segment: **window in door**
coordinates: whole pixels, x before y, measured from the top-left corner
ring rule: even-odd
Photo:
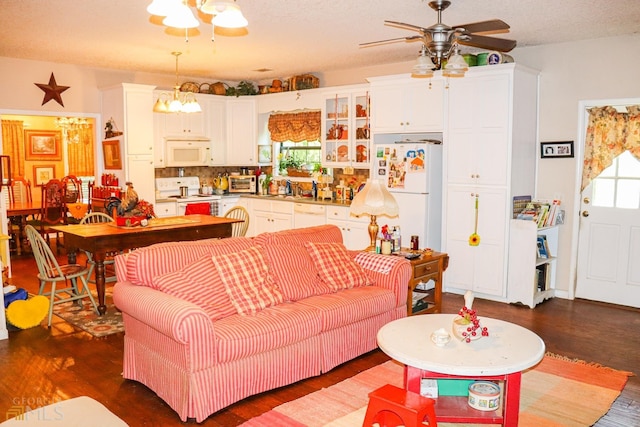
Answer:
[[[622,208],[631,209],[640,209],[640,161],[631,155],[629,151],[625,151],[613,161],[612,165],[605,169],[598,177],[593,180],[593,206]]]

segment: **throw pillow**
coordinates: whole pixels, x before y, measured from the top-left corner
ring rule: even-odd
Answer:
[[[213,257],[213,263],[221,278],[227,293],[238,313],[242,315],[254,314],[265,308],[284,302],[283,294],[275,284],[269,272],[269,266],[259,247],[252,247],[238,252]]]
[[[271,269],[270,271],[275,282],[282,291],[285,300],[290,301],[297,301],[315,295],[319,295],[329,293],[333,291],[321,281],[313,261],[306,250],[303,246],[295,246],[276,244],[268,245],[263,248],[264,252]]]
[[[341,243],[320,243],[306,242],[305,247],[315,264],[320,278],[329,287],[335,291],[369,285],[370,281],[362,267],[355,262],[349,254],[345,246]]]
[[[236,313],[235,307],[231,304],[220,276],[214,267],[210,254],[203,258],[186,265],[179,270],[163,275],[152,278],[153,287],[165,293],[190,302],[202,308],[212,320],[224,318]]]

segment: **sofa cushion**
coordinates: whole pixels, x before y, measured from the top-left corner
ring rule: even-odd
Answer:
[[[318,226],[294,229],[290,229],[276,232],[267,232],[257,235],[254,239],[255,244],[264,247],[277,244],[290,246],[291,247],[296,246],[303,247],[305,242],[324,243],[343,243],[341,230],[336,225],[321,225]]]
[[[368,285],[370,282],[361,266],[354,261],[342,243],[320,243],[306,242],[305,246],[311,258],[315,264],[320,278],[328,287],[335,291],[339,290]]]
[[[212,320],[223,318],[237,313],[236,309],[232,304],[220,277],[213,263],[211,256],[206,256],[178,270],[161,276],[157,276],[152,279],[152,287],[170,295],[186,300],[202,308]]]
[[[244,358],[296,343],[317,335],[321,332],[321,321],[319,311],[313,307],[297,302],[293,303],[286,303],[264,309],[253,316],[234,315],[220,320],[215,323],[218,363],[223,363]]]
[[[229,254],[213,256],[213,261],[232,304],[239,314],[254,314],[262,309],[284,302],[282,293],[273,280],[269,272],[269,266],[260,247],[252,247],[245,250]]]
[[[328,331],[369,318],[394,309],[396,305],[396,298],[394,293],[390,290],[375,286],[368,286],[342,290],[328,295],[314,296],[301,301],[299,303],[317,309],[322,323],[322,331]]]
[[[314,263],[306,249],[301,246],[293,246],[277,244],[269,245],[264,248],[265,255],[271,267],[271,272],[276,283],[283,293],[285,300],[290,301],[296,301],[314,295],[326,294],[333,290],[322,282],[319,277]]]
[[[179,270],[186,265],[194,262],[206,256],[235,252],[245,249],[252,246],[252,239],[245,237],[236,237],[221,239],[209,239],[194,241],[170,242],[156,244],[134,250],[126,256],[126,279],[135,285],[152,286],[154,276],[155,277]]]

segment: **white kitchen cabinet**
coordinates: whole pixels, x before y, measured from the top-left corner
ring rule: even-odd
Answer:
[[[175,201],[171,201],[169,202],[156,202],[154,206],[154,211],[157,217],[161,218],[164,217],[168,217],[177,216],[177,205]]]
[[[201,107],[202,112],[194,113],[154,113],[154,114],[163,116],[165,121],[164,130],[164,136],[171,138],[192,138],[196,137],[209,138],[208,131],[207,120],[209,115],[209,111],[208,107],[209,99],[212,95],[200,94],[195,94],[197,100]]]
[[[326,224],[326,206],[324,205],[307,203],[294,202],[294,221],[293,219],[294,228],[301,228],[317,226]]]
[[[251,166],[257,164],[257,125],[256,102],[255,97],[247,96],[243,96],[231,99],[228,99],[226,103],[226,133],[227,137],[226,152],[226,165],[231,166]]]
[[[445,291],[457,293],[472,290],[480,297],[507,302],[507,284],[512,197],[519,195],[535,195],[535,162],[537,151],[538,72],[511,63],[493,66],[473,67],[461,79],[449,79],[448,98],[448,126],[444,143],[446,202],[444,216],[445,243],[442,251],[449,253],[451,262],[444,277]],[[468,240],[474,229],[476,193],[478,196],[478,232],[480,240],[479,246],[470,246]]]
[[[289,201],[282,201],[270,199],[251,199],[250,206],[250,225],[253,235],[257,235],[264,232],[274,232],[293,228],[293,204]],[[251,223],[253,223],[254,227],[251,227]]]
[[[371,114],[371,131],[375,133],[441,132],[444,128],[444,83],[441,78],[421,79],[412,78],[408,75],[370,78],[372,103]]]
[[[154,175],[154,126],[152,109],[153,105],[153,86],[124,83],[102,90],[102,115],[108,119],[112,118],[122,133],[123,145],[123,171],[113,171],[123,183],[131,180],[140,198],[149,201],[155,201]]]
[[[370,246],[370,241],[368,231],[368,226],[370,222],[370,216],[355,217],[350,215],[349,206],[328,205],[326,210],[327,214],[326,224],[336,225],[341,231],[345,248],[352,250],[362,250]]]
[[[446,249],[451,261],[446,274],[447,286],[461,290],[471,290],[475,293],[497,297],[502,297],[504,292],[506,259],[504,254],[506,247],[505,239],[508,221],[504,207],[506,203],[506,190],[501,188],[481,188],[466,186],[450,186],[447,193],[447,211],[446,232],[447,238]],[[480,237],[480,243],[477,247],[469,245],[469,238],[475,230],[475,213],[476,193],[478,197],[478,222],[477,233]]]
[[[531,308],[545,300],[554,296],[556,277],[556,265],[558,246],[558,226],[538,228],[536,222],[532,221],[512,219],[509,243],[508,295],[508,302],[517,302],[527,305]],[[546,258],[537,257],[537,236],[544,236],[548,244],[550,256]]]
[[[240,196],[234,197],[236,196],[226,196],[224,197],[223,197],[219,204],[219,209],[218,216],[223,216],[231,209],[237,205],[238,205],[240,198]]]
[[[369,114],[370,110],[370,99],[368,86],[363,85],[342,88],[336,88],[337,92],[326,92],[322,112],[322,165],[330,167],[341,167],[350,166],[367,170],[370,166],[371,147]]]
[[[225,97],[211,95],[207,107],[207,124],[208,128],[207,135],[209,136],[211,143],[209,166],[220,166],[226,164],[227,140],[226,135],[226,101]]]

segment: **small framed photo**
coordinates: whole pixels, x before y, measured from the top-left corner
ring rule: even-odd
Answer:
[[[61,160],[61,131],[57,130],[24,130],[25,144],[25,160]]]
[[[122,169],[122,162],[120,152],[120,142],[118,138],[114,140],[106,140],[102,142],[103,148],[103,152],[105,169]]]
[[[36,186],[41,186],[47,183],[51,179],[55,178],[55,165],[39,165],[37,166],[33,166],[33,181]]]
[[[574,157],[573,141],[561,141],[557,142],[541,142],[541,158],[570,158]]]

